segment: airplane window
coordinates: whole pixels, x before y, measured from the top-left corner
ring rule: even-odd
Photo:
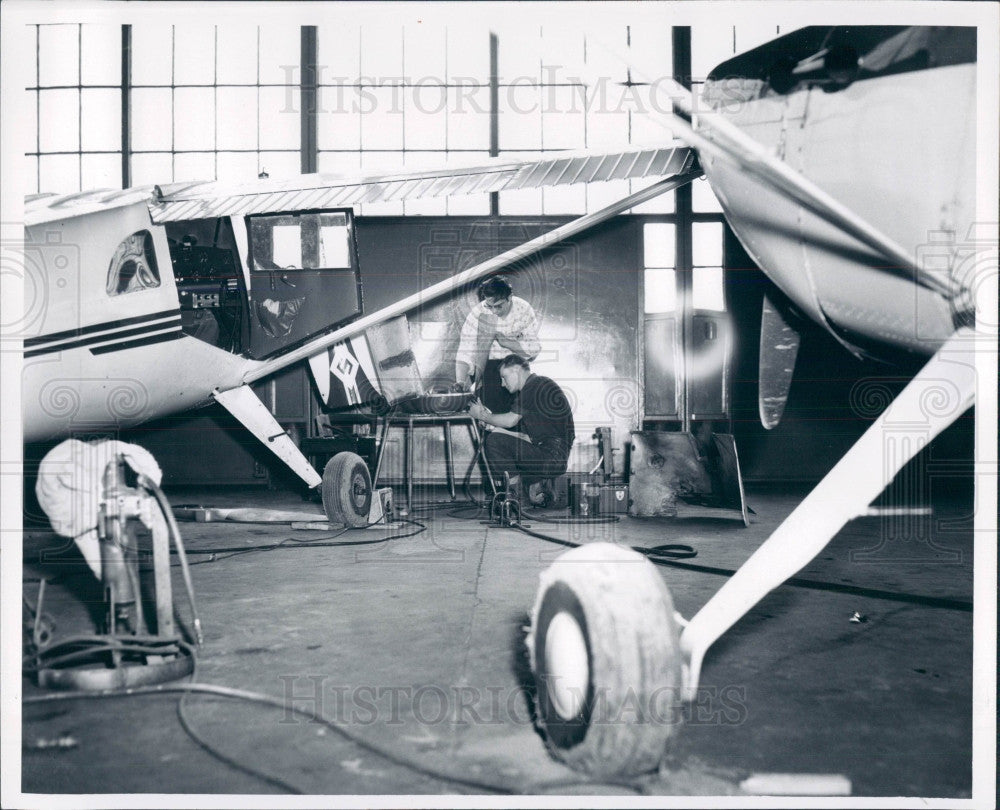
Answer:
[[[147,229],[132,234],[124,239],[118,246],[110,262],[106,286],[107,295],[119,295],[160,286],[160,280],[151,233]]]
[[[349,238],[349,229],[343,225],[320,225],[320,266],[331,268],[350,268]]]
[[[276,225],[272,232],[273,260],[279,267],[289,269],[302,267],[301,228],[297,225]]]
[[[256,272],[268,272],[276,270],[332,270],[351,269],[350,229],[346,215],[339,213],[316,213],[314,214],[261,216],[251,219],[251,231],[253,267]]]

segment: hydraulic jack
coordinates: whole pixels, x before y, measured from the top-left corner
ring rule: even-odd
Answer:
[[[180,679],[193,671],[193,648],[176,634],[171,588],[170,539],[174,537],[194,618],[195,640],[201,644],[201,626],[194,605],[193,591],[183,547],[170,507],[159,488],[144,475],[132,476],[133,486],[128,482],[124,457],[118,456],[104,468],[97,526],[101,557],[101,576],[105,597],[105,625],[101,634],[56,640],[35,635],[32,656],[40,687],[89,690],[119,689]],[[155,618],[144,611],[140,566],[140,535],[150,533],[155,597]],[[42,598],[44,591],[40,589],[36,615],[43,616]]]

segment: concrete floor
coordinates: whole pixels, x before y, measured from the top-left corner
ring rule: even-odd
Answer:
[[[630,787],[593,784],[550,758],[532,719],[523,635],[541,571],[564,549],[512,530],[482,525],[477,514],[446,509],[413,513],[428,528],[415,536],[369,546],[313,547],[293,541],[276,550],[228,556],[191,555],[194,584],[206,637],[198,655],[197,681],[265,693],[320,712],[365,745],[283,710],[232,699],[193,694],[184,699],[184,714],[198,736],[230,762],[212,756],[181,729],[178,694],[28,704],[23,711],[22,790],[28,793],[164,793],[452,794],[493,792],[473,783],[517,793],[697,795],[739,795],[742,779],[763,772],[841,774],[851,779],[855,796],[969,797],[971,786],[972,612],[843,592],[782,587],[765,598],[708,652],[697,703],[689,706],[659,772]],[[972,602],[971,496],[940,499],[933,518],[918,519],[927,537],[909,541],[888,537],[877,517],[853,521],[799,576],[827,583]],[[631,545],[688,543],[698,550],[695,565],[737,568],[802,497],[751,491],[754,524],[718,519],[648,519],[585,527],[535,523],[533,528],[580,542],[602,540]],[[61,545],[52,534],[37,529],[25,533],[25,592],[33,601],[39,575],[52,578],[45,603],[61,634],[92,631],[91,615],[101,610],[95,582],[73,548],[39,564],[41,550]],[[290,538],[314,542],[329,535],[282,525],[181,522],[188,551],[266,545]],[[680,612],[689,618],[718,589],[723,577],[690,570],[660,568]],[[292,493],[169,493],[172,503],[316,510]],[[353,531],[339,540],[372,539],[413,527]],[[176,569],[177,613],[189,617]],[[25,697],[43,693],[25,678]],[[72,739],[65,747],[44,747],[56,738]]]

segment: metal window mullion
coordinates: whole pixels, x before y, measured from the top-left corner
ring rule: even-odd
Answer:
[[[317,64],[318,58],[317,27],[303,25],[300,29],[300,167],[303,174],[316,173],[318,164],[317,97]]]
[[[82,175],[82,24],[78,24],[78,58],[77,62],[78,76],[78,82],[77,95],[78,99],[77,120],[77,126],[78,188],[82,190],[83,186]]]
[[[218,158],[219,154],[218,143],[219,128],[218,109],[218,61],[219,57],[218,40],[218,26],[214,26],[213,52],[213,117],[214,121],[213,138],[213,179],[218,179]]]
[[[129,188],[132,184],[131,160],[132,156],[131,127],[131,95],[132,29],[130,24],[122,24],[121,29],[121,181],[123,189]]]
[[[489,38],[489,73],[490,95],[490,156],[495,157],[499,155],[499,87],[498,64],[498,52],[499,46],[497,34],[491,31]],[[490,214],[493,218],[499,215],[499,192],[490,192]]]
[[[36,165],[36,191],[41,192],[40,179],[41,152],[40,147],[40,96],[41,90],[39,89],[35,94],[36,117],[35,118],[35,135],[36,151],[39,155]],[[36,43],[35,52],[36,82],[40,87],[40,25],[35,25]]]
[[[444,104],[445,128],[444,141],[444,149],[446,156],[449,149],[449,137],[450,107],[447,91],[450,85],[449,58],[450,43],[449,28],[445,25],[444,70],[444,86],[443,88],[445,101]],[[447,212],[447,201],[445,209]]]
[[[691,428],[689,405],[689,378],[686,348],[689,334],[692,302],[692,225],[691,221],[692,207],[692,196],[690,184],[686,184],[675,190],[675,208],[676,214],[675,243],[676,267],[679,273],[678,279],[681,283],[680,296],[680,331],[682,383],[678,388],[682,398],[681,406],[682,429],[688,432]],[[672,66],[675,81],[689,88],[691,75],[691,26],[672,26]]]
[[[256,142],[257,170],[258,176],[262,173],[260,142],[261,106],[261,99],[260,95],[261,89],[260,60],[261,39],[260,26],[258,25],[256,31],[256,103],[255,126]]]
[[[171,83],[170,87],[171,97],[171,142],[170,146],[171,164],[171,182],[175,181],[176,175],[176,152],[175,148],[176,136],[176,74],[176,27],[171,24]]]

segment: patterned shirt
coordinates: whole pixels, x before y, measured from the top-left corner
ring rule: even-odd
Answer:
[[[475,305],[467,317],[462,328],[456,360],[467,363],[472,369],[482,369],[487,359],[500,359],[514,352],[496,342],[497,336],[514,339],[520,342],[522,349],[518,354],[528,360],[534,359],[541,349],[538,334],[539,326],[533,309],[527,301],[512,295],[510,312],[504,317],[499,317],[480,302]]]

